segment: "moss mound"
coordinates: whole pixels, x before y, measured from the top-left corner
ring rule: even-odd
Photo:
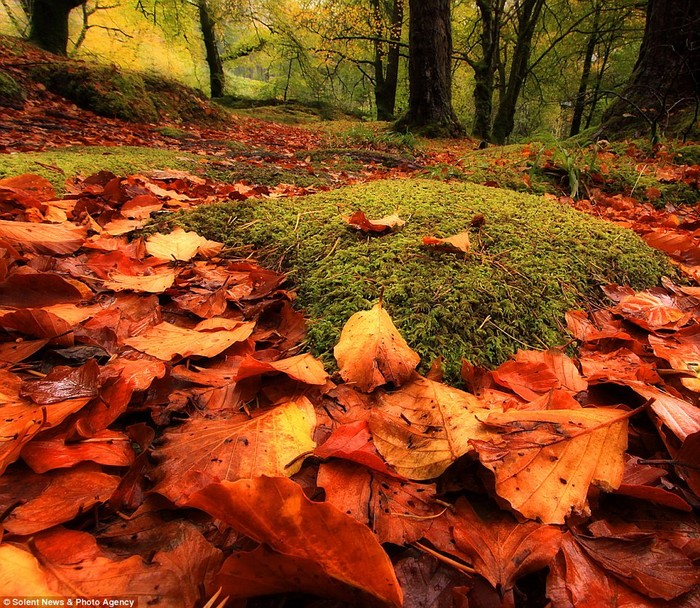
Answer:
[[[299,304],[311,317],[310,342],[315,354],[328,357],[342,327],[352,313],[369,308],[382,294],[386,307],[411,346],[419,352],[425,364],[442,354],[448,378],[456,380],[462,358],[489,366],[500,363],[519,348],[552,346],[564,342],[562,322],[566,311],[600,295],[598,285],[616,281],[641,288],[656,284],[662,275],[674,273],[662,255],[648,248],[634,233],[534,196],[467,184],[450,184],[427,180],[380,181],[297,199],[274,199],[208,206],[175,217],[171,221],[238,248],[253,243],[262,262],[288,270],[299,289]],[[371,218],[397,212],[408,221],[401,232],[372,238],[350,229],[341,218],[360,208]],[[423,235],[447,236],[471,229],[473,252],[466,255],[427,249],[420,244]],[[486,223],[479,229],[469,227],[474,214],[483,213]]]
[[[32,69],[32,77],[46,86],[50,91],[71,101],[82,108],[103,116],[135,122],[153,123],[166,116],[176,122],[192,120],[215,123],[225,121],[225,112],[208,103],[202,93],[184,85],[157,76],[121,70],[115,66],[102,66],[64,60],[47,63]]]
[[[6,106],[20,108],[23,106],[25,98],[25,93],[21,87],[10,74],[4,71],[0,70],[0,106]]]

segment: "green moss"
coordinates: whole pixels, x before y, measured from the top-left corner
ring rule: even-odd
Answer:
[[[137,147],[72,147],[42,152],[23,153],[0,155],[0,178],[25,173],[32,173],[44,176],[52,182],[58,192],[62,192],[66,179],[81,175],[86,177],[101,170],[110,171],[118,175],[127,175],[155,169],[169,169],[194,170],[197,166],[198,158],[176,151]]]
[[[693,144],[689,145],[679,146],[676,150],[675,161],[680,164],[693,165],[700,165],[700,144]]]
[[[180,129],[168,126],[156,128],[156,132],[163,136],[172,138],[180,140],[188,138],[189,134],[186,132]]]
[[[613,281],[641,288],[656,284],[662,275],[674,273],[661,254],[648,248],[634,233],[537,197],[466,184],[448,184],[427,180],[380,181],[297,199],[272,199],[208,206],[177,216],[171,221],[238,248],[253,243],[257,256],[270,266],[287,269],[298,286],[299,306],[311,316],[310,342],[315,353],[328,358],[343,326],[352,313],[369,308],[383,294],[385,305],[411,346],[419,352],[425,365],[438,355],[444,356],[449,379],[456,380],[462,358],[491,366],[501,362],[521,346],[541,347],[559,344],[564,340],[562,325],[565,311],[601,294],[598,285]],[[398,211],[408,221],[402,232],[380,237],[367,237],[348,228],[341,217],[361,207],[371,218]],[[472,228],[473,254],[459,255],[424,248],[420,241],[424,235],[448,236],[467,229],[475,213],[483,213],[487,221],[479,233]]]
[[[4,71],[0,70],[0,106],[4,105],[7,106],[17,107],[22,105],[25,99],[25,94],[21,87],[14,79],[11,75]]]

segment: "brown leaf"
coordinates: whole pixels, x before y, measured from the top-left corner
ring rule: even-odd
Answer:
[[[290,476],[298,471],[303,461],[296,458],[316,447],[312,437],[316,421],[313,406],[304,396],[295,400],[269,409],[252,418],[242,414],[226,419],[210,420],[199,418],[192,419],[176,429],[165,433],[165,446],[156,453],[164,461],[156,471],[159,482],[154,490],[166,496],[174,503],[180,504],[209,483],[224,480],[231,481],[263,475]]]
[[[373,408],[370,419],[370,427],[377,449],[389,465],[401,475],[409,479],[422,480],[436,478],[455,460],[470,451],[470,440],[487,438],[483,425],[476,417],[480,414],[486,416],[488,412],[475,396],[415,375],[413,381],[394,392],[380,395],[378,407]]]
[[[369,232],[382,233],[402,227],[406,223],[396,213],[376,220],[372,220],[368,219],[363,211],[359,210],[345,219],[350,226],[364,232]]]
[[[339,343],[334,347],[334,354],[340,368],[340,374],[348,382],[353,383],[364,392],[370,392],[379,386],[389,383],[399,386],[407,381],[420,361],[419,357],[408,345],[396,329],[390,317],[379,302],[369,311],[365,311],[354,314],[348,321],[342,331]]]
[[[72,284],[57,274],[51,273],[22,273],[14,272],[4,283],[0,284],[0,306],[5,306],[21,308],[38,308],[64,302],[79,302],[83,297],[80,291]]]
[[[543,394],[555,388],[560,388],[561,384],[559,379],[551,368],[543,361],[520,362],[514,361],[507,361],[492,372],[494,380],[499,384],[508,388],[527,401],[535,400]]]
[[[615,489],[621,484],[624,472],[623,454],[627,446],[627,415],[622,411],[607,408],[533,411],[510,410],[504,413],[493,413],[485,420],[486,424],[500,430],[500,439],[473,442],[482,463],[496,474],[496,493],[507,500],[513,508],[528,518],[540,520],[545,523],[563,523],[570,511],[587,514],[586,499],[589,485],[593,483],[608,491]]]
[[[447,251],[468,253],[471,249],[470,236],[469,231],[465,231],[456,235],[445,238],[439,238],[431,236],[426,236],[422,238],[423,245],[436,247]]]
[[[150,274],[136,275],[120,273],[115,272],[110,274],[109,280],[104,281],[104,287],[116,291],[129,290],[148,293],[161,293],[172,286],[177,275],[177,270],[163,267],[162,269],[156,270],[152,270]]]
[[[90,359],[82,366],[76,368],[65,366],[54,367],[43,379],[23,382],[19,396],[30,399],[37,404],[46,405],[69,399],[73,399],[86,397],[93,398],[98,394],[100,368],[94,359]]]
[[[369,596],[396,607],[402,605],[402,593],[389,558],[366,526],[358,523],[329,504],[311,502],[297,484],[285,478],[259,477],[235,482],[223,482],[210,485],[193,496],[187,505],[203,510],[257,541],[271,547],[278,555],[268,552],[267,559],[247,554],[237,554],[230,559],[244,563],[250,559],[252,564],[269,564],[272,572],[266,579],[276,580],[287,590],[299,590],[311,593],[328,592],[333,598],[345,600],[354,599],[357,605],[366,605]],[[224,594],[240,598],[240,580],[226,578],[227,562],[218,581],[224,585]],[[258,567],[249,567],[247,571],[255,575],[260,571]],[[280,568],[284,568],[284,573],[297,575],[279,578]],[[268,592],[263,588],[253,594]]]
[[[124,340],[126,345],[165,361],[169,361],[178,355],[184,358],[194,355],[206,357],[213,357],[219,354],[235,343],[245,340],[252,334],[255,324],[251,322],[240,323],[236,329],[210,332],[187,329],[166,322],[162,322],[136,337]]]
[[[499,511],[483,511],[478,514],[465,499],[460,499],[456,506],[454,536],[457,548],[470,557],[474,568],[497,589],[510,590],[520,577],[547,567],[559,550],[562,534],[558,528],[533,522],[518,523],[510,514]]]

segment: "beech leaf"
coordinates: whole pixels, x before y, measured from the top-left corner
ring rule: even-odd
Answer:
[[[408,381],[421,358],[409,346],[397,330],[388,314],[379,302],[370,310],[356,313],[348,321],[343,328],[340,339],[334,350],[334,355],[340,368],[340,374],[348,382],[353,383],[363,392],[370,392],[379,386],[389,383],[399,386]]]
[[[620,486],[624,472],[624,452],[627,446],[627,415],[623,412],[608,408],[582,409],[533,411],[510,410],[504,413],[491,413],[486,420],[486,424],[500,431],[501,435],[490,442],[476,440],[473,444],[483,464],[493,471],[496,477],[496,493],[510,503],[512,507],[526,517],[548,523],[562,524],[571,511],[587,515],[586,497],[591,482],[609,492]]]
[[[343,586],[347,595],[340,597],[334,592],[332,597],[345,600],[355,598],[355,605],[367,605],[367,595],[396,607],[402,606],[402,594],[390,560],[369,529],[329,504],[309,501],[300,486],[285,478],[264,477],[212,484],[192,496],[187,505],[200,509],[260,543],[267,545],[280,555],[275,558],[268,554],[269,559],[253,558],[253,564],[268,563],[287,564],[286,573],[296,572],[297,577],[283,577],[285,589],[317,593],[325,588]],[[224,594],[236,598],[239,580],[227,581],[225,564],[219,581],[224,587]],[[246,560],[248,554],[239,555],[235,560]],[[257,572],[257,568],[251,566],[248,571]],[[360,601],[365,594],[365,602]]]
[[[370,419],[370,427],[377,449],[389,465],[401,475],[409,479],[424,480],[438,477],[452,462],[472,449],[469,441],[489,437],[477,415],[485,417],[488,412],[476,397],[460,390],[415,375],[413,380],[397,391],[380,395],[378,406],[373,408]]]
[[[470,236],[469,231],[465,231],[458,234],[445,238],[439,238],[431,236],[425,236],[422,240],[423,245],[427,246],[431,246],[453,252],[458,252],[467,253],[471,250]]]
[[[396,213],[379,219],[373,220],[368,219],[363,211],[359,210],[345,219],[350,226],[364,232],[370,232],[381,233],[402,227],[406,223]]]
[[[155,234],[148,238],[146,245],[146,249],[149,254],[155,257],[167,260],[188,261],[195,256],[198,252],[205,251],[211,256],[218,252],[223,248],[223,244],[208,240],[194,232],[188,232],[177,226],[173,231],[168,234]]]

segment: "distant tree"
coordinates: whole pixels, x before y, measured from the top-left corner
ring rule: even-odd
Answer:
[[[29,13],[30,25],[29,39],[36,45],[45,50],[58,55],[67,55],[69,27],[69,15],[71,11],[79,6],[86,4],[87,0],[32,0]]]
[[[695,120],[697,120],[700,101],[700,2],[696,0],[648,0],[645,31],[637,62],[628,85],[606,111],[603,116],[603,132],[607,137],[628,132],[630,128],[638,128],[651,132],[652,139],[657,138],[659,126],[671,118],[674,112],[689,107],[695,107]]]
[[[410,0],[409,5],[410,16],[409,25],[409,108],[407,114],[396,123],[396,129],[401,130],[412,128],[428,134],[459,136],[465,133],[457,118],[452,107],[452,51],[451,4],[450,0]]]

